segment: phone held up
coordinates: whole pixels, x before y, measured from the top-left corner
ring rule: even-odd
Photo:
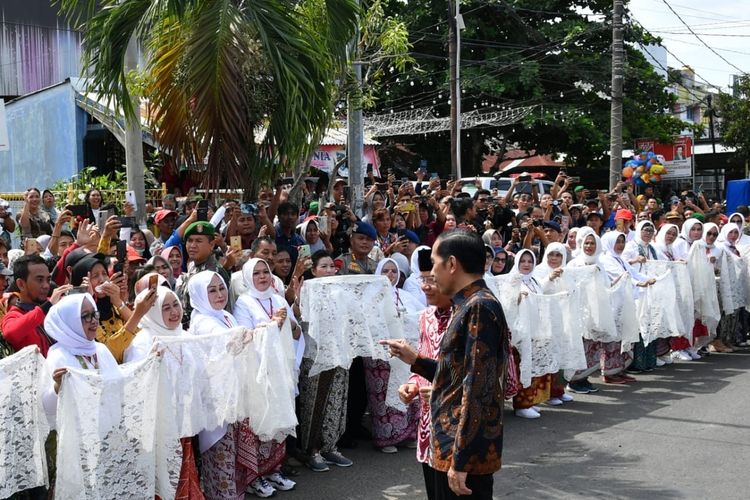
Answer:
[[[198,221],[208,221],[208,200],[203,199],[198,201],[197,206],[197,217]]]

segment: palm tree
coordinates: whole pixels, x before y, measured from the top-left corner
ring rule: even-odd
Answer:
[[[310,20],[300,14],[299,3],[280,0],[60,0],[62,9],[73,25],[83,33],[84,67],[89,67],[92,87],[109,98],[131,119],[135,116],[131,89],[133,80],[126,70],[124,59],[128,44],[133,36],[141,42],[147,63],[140,80],[143,97],[148,99],[157,139],[165,152],[193,167],[206,167],[204,185],[210,188],[223,184],[240,187],[251,187],[302,160],[316,147],[315,138],[320,137],[332,119],[331,95],[334,81],[346,63],[346,48],[355,31],[358,9],[354,0],[302,0],[316,4],[313,10],[326,21],[323,37]]]

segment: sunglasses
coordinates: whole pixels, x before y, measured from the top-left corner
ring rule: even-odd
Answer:
[[[85,313],[81,315],[81,320],[84,322],[89,323],[94,321],[98,322],[100,318],[100,314],[99,311],[94,311],[89,313]]]

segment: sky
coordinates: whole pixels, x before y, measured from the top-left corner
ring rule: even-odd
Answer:
[[[691,66],[695,71],[699,82],[704,83],[700,78],[727,91],[731,83],[733,74],[750,71],[750,11],[747,7],[750,1],[746,0],[666,0],[672,7],[703,41],[715,50],[719,55],[712,52],[701,43],[669,9],[663,0],[629,0],[627,4],[631,15],[651,33],[663,39],[663,45],[673,54],[668,54],[668,67],[680,68],[683,62]],[[729,62],[724,61],[720,56],[724,57]]]

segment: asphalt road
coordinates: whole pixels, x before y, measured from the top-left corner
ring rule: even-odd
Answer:
[[[592,395],[575,395],[576,400],[561,407],[543,407],[541,419],[525,420],[515,417],[507,404],[505,416],[504,466],[495,476],[495,498],[520,498],[529,499],[636,498],[749,499],[747,479],[750,462],[750,370],[750,350],[731,354],[715,354],[698,361],[677,363],[638,377],[639,381],[629,386],[599,385],[600,392]],[[412,450],[402,449],[395,455],[386,455],[373,450],[369,442],[361,442],[356,450],[343,450],[356,464],[348,469],[335,468],[325,473],[314,473],[306,469],[300,471],[296,491],[277,493],[278,500],[315,499],[425,499],[421,470]]]

